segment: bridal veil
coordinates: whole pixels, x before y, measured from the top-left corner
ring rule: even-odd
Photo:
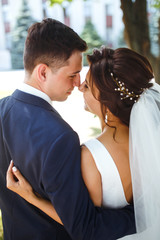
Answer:
[[[129,135],[129,153],[131,173],[132,177],[133,197],[135,212],[135,216],[137,233],[133,235],[128,236],[120,239],[130,240],[134,239],[147,240],[160,240],[160,185],[159,187],[160,179],[160,86],[153,82],[153,86],[142,93],[138,101],[134,104],[132,109],[130,118]]]

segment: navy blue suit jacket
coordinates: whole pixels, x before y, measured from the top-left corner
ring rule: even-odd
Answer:
[[[3,218],[4,236],[4,240],[26,240],[30,239],[37,240],[67,240],[71,239],[80,240],[106,240],[119,238],[126,234],[130,234],[135,232],[134,212],[132,206],[122,209],[116,210],[95,208],[89,197],[89,195],[81,176],[80,163],[80,145],[78,136],[54,109],[51,105],[41,98],[16,90],[11,96],[0,100],[0,207],[2,211]],[[38,192],[43,197],[50,200],[53,204],[63,223],[64,227],[56,222],[41,211],[21,198],[16,194],[6,188],[6,172],[11,159],[31,184],[36,192]]]

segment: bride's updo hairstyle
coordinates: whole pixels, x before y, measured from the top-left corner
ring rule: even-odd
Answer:
[[[129,126],[130,115],[133,104],[136,102],[145,89],[149,88],[153,85],[149,81],[154,78],[152,68],[149,62],[146,58],[139,54],[129,49],[125,48],[119,48],[115,50],[110,49],[105,47],[101,47],[101,49],[94,49],[92,55],[87,56],[90,67],[90,86],[94,95],[94,85],[99,91],[99,95],[98,99],[101,104],[101,110],[105,121],[106,111],[106,106],[110,111],[110,112],[121,120],[121,122],[128,126]]]

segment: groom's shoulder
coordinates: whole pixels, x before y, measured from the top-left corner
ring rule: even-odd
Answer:
[[[77,134],[69,124],[69,123],[65,121],[62,117],[56,114],[53,114],[51,119],[49,121],[49,125],[47,127],[51,128],[53,132],[57,132],[59,136],[60,135],[63,136],[63,135],[67,135],[75,137],[79,136]]]
[[[47,135],[54,139],[57,138],[57,139],[64,138],[67,136],[70,138],[79,139],[78,135],[73,129],[70,125],[57,111],[53,109],[53,111],[46,111],[39,113],[39,119],[37,124],[39,125],[41,129],[44,133],[44,135]]]
[[[11,102],[11,96],[6,96],[8,97],[5,97],[1,99],[0,100],[0,115],[3,116],[3,114],[4,114],[10,110],[10,109],[13,105],[14,104],[12,100]]]

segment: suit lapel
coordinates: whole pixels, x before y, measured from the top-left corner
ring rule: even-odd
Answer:
[[[12,95],[12,97],[19,101],[20,101],[33,105],[47,109],[48,111],[52,111],[56,113],[60,116],[60,115],[48,102],[41,98],[33,95],[31,94],[29,94],[19,90],[15,90]]]

